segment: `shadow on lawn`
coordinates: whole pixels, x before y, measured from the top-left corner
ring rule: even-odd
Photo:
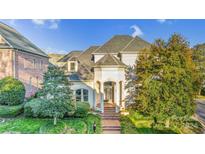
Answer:
[[[121,133],[124,134],[177,134],[177,133],[171,130],[167,129],[149,128],[151,127],[139,127],[134,124],[129,118],[129,117],[124,116],[122,117],[121,118]]]

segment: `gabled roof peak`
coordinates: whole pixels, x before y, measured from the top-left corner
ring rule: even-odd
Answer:
[[[104,55],[101,59],[96,62],[95,67],[111,66],[115,66],[120,67],[118,66],[122,67],[126,67],[124,66],[126,65],[117,58],[113,55],[108,53]]]

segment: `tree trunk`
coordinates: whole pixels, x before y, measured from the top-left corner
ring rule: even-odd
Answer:
[[[166,121],[166,128],[169,128],[170,124],[170,120],[169,117]]]
[[[54,127],[57,123],[57,117],[54,117]]]

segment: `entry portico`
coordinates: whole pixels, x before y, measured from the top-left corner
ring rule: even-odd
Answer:
[[[123,108],[125,104],[124,103],[124,94],[125,68],[125,64],[124,64],[113,55],[109,54],[106,54],[103,58],[96,63],[94,67],[94,74],[95,92],[96,97],[95,102],[96,100],[96,105],[95,107],[99,109],[103,114],[104,110],[104,104],[107,103],[116,107],[116,112],[120,112],[120,108]]]

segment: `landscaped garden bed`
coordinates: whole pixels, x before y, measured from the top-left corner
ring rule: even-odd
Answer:
[[[4,105],[0,105],[0,117],[14,117],[22,113],[23,111],[23,104],[19,104],[21,105],[10,106]]]
[[[101,122],[100,116],[91,114],[88,114],[88,116],[84,118],[67,118],[59,120],[59,121],[56,126],[53,125],[53,121],[54,120],[45,118],[46,119],[38,118],[28,118],[22,117],[10,119],[8,119],[3,123],[0,124],[0,133],[9,133],[28,134],[93,134],[92,125],[94,121],[96,122],[97,126],[96,133],[101,133]]]
[[[158,123],[156,126],[152,127],[152,125],[154,122],[153,118],[144,116],[136,112],[135,113],[131,113],[131,114],[126,116],[122,115],[120,119],[121,121],[121,133],[124,134],[189,134],[202,133],[203,129],[202,125],[197,121],[196,121],[193,119],[189,119],[185,122],[183,123],[176,120],[172,120],[170,124],[170,127],[167,127],[164,125],[159,120]]]

